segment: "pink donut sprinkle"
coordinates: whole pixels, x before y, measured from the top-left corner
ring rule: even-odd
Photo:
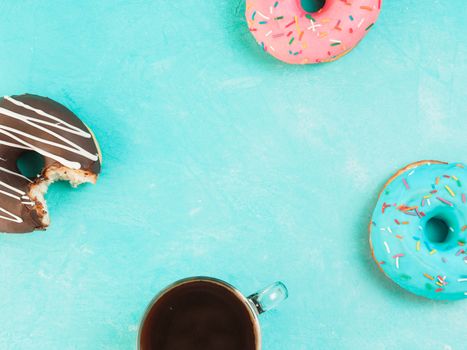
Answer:
[[[301,5],[301,0],[247,0],[246,7],[246,18],[251,32],[263,50],[280,60],[292,64],[309,64],[333,61],[339,58],[353,49],[375,23],[381,10],[382,0],[327,0],[322,8],[314,13],[307,13]]]

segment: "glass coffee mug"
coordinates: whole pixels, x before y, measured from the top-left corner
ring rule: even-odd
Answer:
[[[206,277],[193,277],[178,281],[166,288],[155,297],[147,308],[140,325],[138,337],[138,349],[145,350],[261,350],[261,336],[258,315],[273,308],[288,297],[288,291],[283,283],[277,282],[248,297],[243,296],[237,289],[225,282],[217,279]]]

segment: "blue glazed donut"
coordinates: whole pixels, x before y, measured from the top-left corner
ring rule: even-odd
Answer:
[[[411,164],[397,172],[386,184],[380,194],[370,224],[370,245],[373,256],[380,269],[392,280],[410,292],[427,298],[441,300],[458,300],[467,298],[467,256],[466,252],[467,222],[467,166],[460,163],[449,164],[437,161],[422,161]]]

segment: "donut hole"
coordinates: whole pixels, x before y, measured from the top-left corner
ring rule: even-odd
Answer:
[[[312,13],[316,12],[323,8],[325,4],[326,0],[300,0],[301,7],[302,7],[305,12]]]
[[[446,243],[448,240],[450,231],[449,226],[443,218],[437,217],[433,217],[427,221],[425,225],[425,233],[427,240],[433,243],[439,244]]]
[[[30,179],[33,179],[40,176],[45,164],[44,159],[42,155],[34,151],[26,151],[21,154],[16,163],[19,170],[22,175]]]

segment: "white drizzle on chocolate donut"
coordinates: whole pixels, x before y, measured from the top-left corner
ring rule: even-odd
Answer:
[[[84,182],[95,182],[100,169],[100,159],[97,144],[92,134],[82,122],[73,113],[63,106],[49,99],[33,95],[20,95],[22,96],[6,97],[0,100],[0,232],[27,232],[47,227],[49,220],[44,195],[49,185],[56,180],[68,180],[74,186]],[[43,156],[44,160],[44,168],[38,178],[30,179],[21,174],[16,164],[19,157],[26,151],[33,151]]]
[[[60,124],[68,125],[66,122],[62,122],[57,118],[49,114],[9,97],[3,97],[8,101],[27,110],[30,110],[39,115],[56,120],[58,123],[54,124],[34,117],[16,113],[10,110],[0,107],[0,113],[1,115],[17,119],[33,127],[46,132],[69,145],[64,145],[44,139],[39,138],[31,134],[26,133],[20,130],[7,127],[0,124],[0,132],[21,143],[21,145],[11,143],[0,140],[0,144],[5,144],[14,147],[33,150],[43,155],[54,159],[58,161],[62,164],[73,169],[80,169],[80,163],[68,160],[48,152],[43,148],[36,147],[18,137],[12,134],[16,134],[70,151],[84,156],[91,160],[95,161],[99,158],[97,154],[91,154],[73,142],[49,129],[38,124],[44,124],[70,132],[86,138],[92,137],[89,133],[83,131],[77,132],[75,127],[69,128],[64,127]]]

